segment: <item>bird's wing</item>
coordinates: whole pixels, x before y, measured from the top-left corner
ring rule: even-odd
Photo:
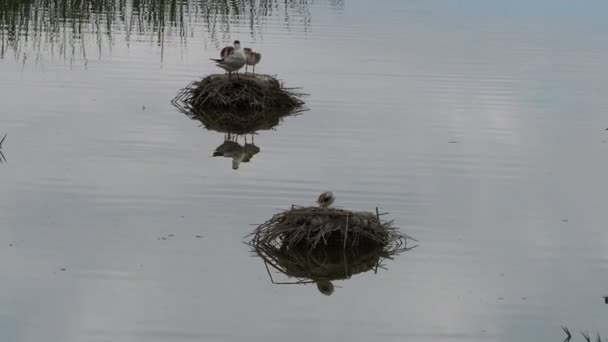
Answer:
[[[216,62],[219,64],[230,66],[239,67],[243,65],[245,61],[244,60],[243,56],[239,56],[235,54],[232,54],[223,60]]]
[[[234,47],[230,46],[226,46],[221,50],[220,55],[223,59],[224,58],[228,56],[233,54],[234,52]]]

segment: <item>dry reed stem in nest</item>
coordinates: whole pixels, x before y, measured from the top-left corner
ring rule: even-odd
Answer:
[[[405,246],[408,239],[415,240],[397,230],[392,221],[383,221],[378,213],[364,212],[353,212],[348,210],[333,208],[309,207],[294,207],[275,215],[270,219],[256,228],[252,234],[251,245],[256,246],[266,245],[275,248],[304,248],[310,250],[320,247],[344,250],[352,248],[370,248],[379,247],[388,250],[397,250]]]
[[[199,81],[193,82],[181,91],[172,102],[182,102],[190,108],[209,113],[237,113],[241,115],[248,113],[271,111],[269,112],[288,112],[303,106],[304,102],[299,98],[306,94],[297,92],[295,88],[286,88],[276,79],[269,75],[262,75],[240,74],[239,77],[233,76],[229,78],[222,74],[214,74],[206,77]]]

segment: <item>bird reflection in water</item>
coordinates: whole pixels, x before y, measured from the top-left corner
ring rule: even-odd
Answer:
[[[254,143],[254,136],[263,131],[275,131],[285,118],[299,115],[308,109],[303,107],[288,110],[272,111],[256,111],[240,113],[238,112],[206,112],[195,108],[189,103],[184,101],[180,92],[171,102],[178,110],[193,120],[199,121],[206,130],[223,133],[224,137],[223,141],[220,145],[216,147],[213,153],[213,157],[223,157],[232,159],[232,168],[235,170],[239,169],[241,163],[249,163],[253,157],[260,152],[260,148]],[[242,138],[243,143],[239,142]]]
[[[238,141],[241,136],[239,135],[229,133],[225,133],[223,143],[217,147],[213,153],[213,157],[223,157],[232,159],[232,169],[237,170],[241,163],[246,163],[250,162],[254,155],[258,154],[260,152],[260,148],[254,144],[254,134],[251,135],[251,142],[248,142],[247,135],[243,136],[244,140],[244,144],[242,146]]]

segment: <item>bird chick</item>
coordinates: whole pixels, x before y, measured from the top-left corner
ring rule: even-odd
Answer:
[[[335,202],[335,198],[333,193],[328,191],[321,194],[318,199],[317,202],[321,208],[326,208],[328,207]]]

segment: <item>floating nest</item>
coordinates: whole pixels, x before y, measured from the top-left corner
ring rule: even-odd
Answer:
[[[352,249],[364,249],[383,248],[387,250],[397,250],[406,246],[407,239],[414,239],[402,233],[393,225],[393,221],[385,221],[380,218],[382,214],[363,211],[356,212],[338,208],[308,207],[292,206],[290,209],[277,214],[267,221],[256,228],[252,235],[251,244],[256,246],[265,245],[275,248],[300,248],[311,250],[318,248],[337,249],[341,250]]]
[[[251,235],[250,245],[254,254],[263,259],[271,281],[276,284],[302,284],[315,283],[320,292],[327,295],[332,294],[334,289],[332,281],[348,279],[353,275],[370,271],[376,272],[380,268],[384,268],[383,261],[417,246],[407,248],[407,240],[416,240],[398,231],[391,221],[382,220],[380,212],[354,211],[328,207],[306,207],[292,206],[291,208],[275,215],[266,222],[258,226]],[[295,278],[296,282],[275,282],[269,269],[272,268],[290,278]]]
[[[180,102],[195,110],[208,113],[237,113],[243,115],[259,112],[268,112],[289,113],[302,107],[305,103],[300,98],[306,94],[298,92],[296,88],[286,88],[275,78],[269,75],[253,74],[241,74],[237,77],[228,78],[223,74],[214,74],[206,77],[199,81],[193,82],[179,92],[172,102]]]
[[[241,74],[238,78],[234,76],[229,78],[222,74],[216,74],[205,77],[200,81],[193,82],[179,92],[172,102],[176,107],[193,119],[200,120],[207,129],[238,134],[252,133],[259,130],[268,130],[279,124],[281,118],[302,112],[304,103],[301,98],[304,94],[298,92],[293,88],[286,88],[274,77],[267,75],[261,75]]]
[[[242,74],[238,77],[229,78],[222,74],[216,74],[205,77],[200,81],[191,83],[185,90],[186,99],[182,99],[189,103],[192,107],[207,112],[229,112],[236,113],[266,111],[289,111],[301,107],[304,103],[299,97],[303,95],[290,88],[284,88],[277,79],[269,75],[260,75]]]

